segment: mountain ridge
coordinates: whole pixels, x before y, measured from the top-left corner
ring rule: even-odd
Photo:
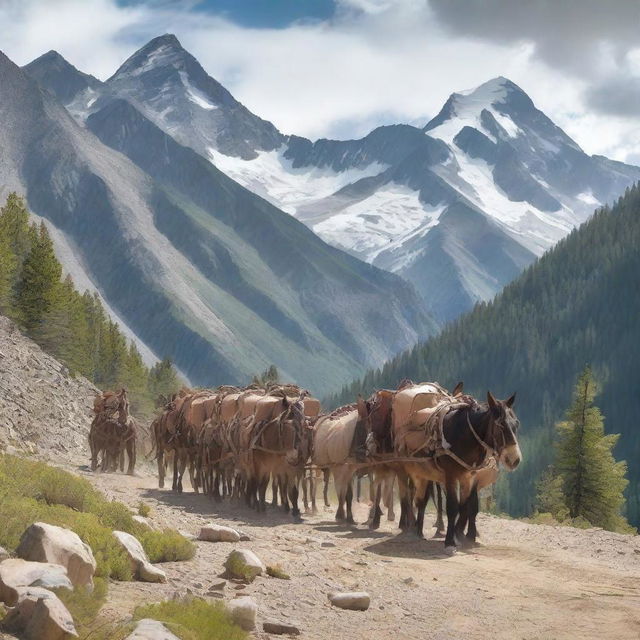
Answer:
[[[0,62],[4,78],[16,87],[0,99],[3,121],[14,126],[1,128],[7,160],[1,169],[4,183],[25,194],[31,208],[56,227],[54,236],[62,236],[80,251],[80,267],[133,332],[155,352],[170,356],[195,384],[241,383],[271,364],[276,364],[283,374],[307,386],[326,389],[370,362],[380,362],[393,351],[436,329],[414,292],[399,279],[357,261],[322,242],[304,226],[226,177],[208,163],[205,179],[215,186],[219,207],[212,202],[207,210],[193,201],[196,193],[180,192],[155,180],[121,153],[101,143],[90,130],[79,125],[49,92],[43,91],[5,57]],[[265,223],[278,236],[295,238],[289,251],[266,254],[249,245],[245,238],[261,226],[251,223],[251,218]],[[211,279],[212,273],[236,269],[247,277],[238,284],[252,282],[263,295],[260,309],[246,307],[249,292],[230,289]],[[235,230],[223,221],[242,215],[245,219]],[[183,231],[188,223],[196,234],[190,244]],[[381,295],[390,303],[383,308],[378,303]]]

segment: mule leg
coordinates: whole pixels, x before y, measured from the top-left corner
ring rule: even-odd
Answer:
[[[383,502],[387,511],[387,521],[395,521],[394,500],[393,489],[396,477],[395,473],[391,473],[390,476],[386,477],[383,484]]]
[[[159,488],[164,488],[165,474],[165,468],[164,451],[158,447],[157,456],[158,480]]]
[[[309,480],[309,487],[311,503],[311,510],[312,514],[317,514],[316,498],[317,478],[315,471],[311,469],[311,474]]]
[[[288,496],[290,500],[291,504],[291,512],[294,519],[299,520],[301,519],[301,515],[298,504],[299,491],[298,486],[298,480],[295,478],[289,478],[288,481]]]
[[[258,497],[256,505],[258,512],[266,512],[266,494],[269,482],[269,476],[267,475],[261,479],[258,488]]]
[[[308,486],[310,479],[307,475],[306,471],[303,471],[302,480],[301,479],[303,505],[305,514],[309,513],[310,509],[309,500],[309,486]]]
[[[346,520],[347,524],[355,524],[353,517],[352,511],[353,491],[352,480],[350,477],[349,480],[345,498],[346,504]]]
[[[380,521],[382,512],[380,506],[382,490],[382,482],[375,476],[374,479],[371,483],[371,485],[373,496],[372,505],[370,511],[370,516],[371,520],[369,525],[369,529],[374,530],[378,529],[380,525]]]
[[[445,540],[445,552],[451,556],[456,552],[455,531],[456,520],[459,512],[459,503],[456,484],[456,479],[451,478],[447,478],[445,483],[446,491],[447,530]]]
[[[437,538],[444,537],[445,533],[445,527],[444,523],[443,514],[442,486],[436,482],[435,485],[437,500],[437,518],[435,524],[436,532],[434,536]]]
[[[195,494],[199,494],[199,480],[197,472],[196,462],[194,452],[188,451],[185,462],[188,466],[190,481]]]
[[[328,500],[328,492],[330,476],[330,469],[327,468],[323,470],[323,477],[324,481],[323,494],[324,503],[325,507],[330,507],[330,504]]]
[[[347,477],[345,473],[344,467],[338,467],[334,469],[333,475],[338,501],[338,506],[335,517],[336,521],[340,522],[345,520],[345,502],[347,490],[347,482],[350,481],[350,477]],[[325,488],[327,485],[325,477]]]
[[[465,541],[464,533],[469,519],[469,499],[473,489],[473,482],[471,478],[466,475],[460,479],[459,513],[455,528],[455,535],[457,544],[464,545]]]
[[[476,485],[471,492],[468,501],[468,528],[466,536],[467,542],[472,546],[476,545],[476,541],[478,534],[476,526],[476,518],[479,511],[479,495],[478,488]]]
[[[430,496],[432,496],[433,488],[433,483],[429,480],[421,492],[417,487],[416,492],[417,496],[416,501],[417,510],[416,527],[416,534],[418,538],[424,538],[423,531],[425,509]]]
[[[137,453],[137,444],[135,438],[131,438],[127,443],[127,448],[128,464],[127,475],[134,475]]]
[[[279,487],[278,477],[273,473],[271,477],[272,487],[272,497],[271,506],[277,507],[279,503],[278,497]]]

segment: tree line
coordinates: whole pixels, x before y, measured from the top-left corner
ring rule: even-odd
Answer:
[[[640,431],[637,427],[640,405],[637,381],[640,377],[640,186],[631,187],[613,206],[602,207],[588,220],[540,258],[491,302],[479,304],[470,312],[447,326],[440,334],[404,352],[346,387],[325,402],[329,407],[350,402],[359,394],[366,396],[377,388],[395,388],[404,377],[416,381],[435,380],[450,388],[463,379],[466,390],[481,399],[488,389],[503,398],[518,390],[516,409],[522,424],[523,464],[513,474],[502,474],[496,493],[497,508],[515,516],[531,515],[536,507],[537,483],[554,459],[556,428],[571,398],[573,385],[587,363],[600,383],[599,406],[606,417],[606,433],[621,433],[613,452],[629,461],[626,516],[633,525],[640,526],[640,465],[634,463],[640,455]]]
[[[147,368],[135,343],[127,340],[117,324],[107,314],[98,295],[87,291],[80,293],[76,288],[70,275],[63,276],[62,266],[55,254],[53,242],[45,224],[30,223],[29,213],[23,199],[15,193],[11,193],[0,210],[0,313],[10,318],[42,348],[64,364],[72,375],[82,375],[102,389],[127,388],[133,411],[137,415],[150,416],[158,398],[168,396],[182,386],[177,373],[170,360],[165,359]]]

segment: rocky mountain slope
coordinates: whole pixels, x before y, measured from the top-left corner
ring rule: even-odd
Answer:
[[[59,88],[69,86],[73,68],[64,69],[65,82],[51,83],[46,91],[5,57],[1,55],[0,140],[3,150],[0,172],[2,185],[26,194],[30,208],[50,223],[61,259],[80,287],[94,285],[126,326],[158,356],[170,356],[194,384],[242,383],[270,364],[276,364],[285,377],[320,391],[330,389],[370,365],[374,366],[435,328],[413,288],[396,276],[367,265],[319,240],[307,227],[231,180],[199,155],[175,142],[127,101],[97,100],[94,124],[108,144],[127,152],[134,160],[102,143],[89,129],[79,125],[54,95]],[[28,69],[38,78],[50,77],[42,66],[51,66],[51,55]],[[143,130],[143,147],[155,152],[140,159],[131,148]],[[121,135],[114,140],[108,123],[121,114],[130,119],[119,123]],[[98,90],[89,85],[77,95]]]
[[[43,351],[32,341],[21,333],[15,324],[5,317],[0,316],[0,451],[38,455],[46,459],[55,461],[88,460],[87,438],[92,414],[93,400],[97,390],[87,379],[70,377],[64,366]]]
[[[359,141],[310,140],[280,133],[272,124],[251,113],[205,71],[171,34],[154,39],[128,59],[107,82],[98,87],[88,85],[68,99],[68,91],[53,90],[81,122],[115,99],[124,99],[169,136],[208,159],[229,176],[307,224],[326,241],[384,269],[397,273],[415,284],[440,320],[450,320],[479,300],[488,300],[535,258],[587,218],[596,206],[610,202],[640,175],[640,169],[587,154],[533,104],[525,92],[505,78],[496,78],[471,91],[452,94],[439,114],[422,130],[404,125],[381,127]],[[52,62],[43,56],[26,67],[37,78],[47,77]]]

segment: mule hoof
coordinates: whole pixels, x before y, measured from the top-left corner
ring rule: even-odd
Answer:
[[[457,551],[457,549],[455,545],[451,546],[445,546],[445,554],[451,557],[455,555]]]
[[[355,525],[356,523],[353,517],[349,517],[345,520],[346,524],[352,525]]]
[[[442,530],[438,530],[434,533],[433,538],[438,539],[444,538],[445,536],[445,532]]]
[[[370,530],[376,530],[380,527],[380,523],[374,521],[368,524],[369,531]]]

